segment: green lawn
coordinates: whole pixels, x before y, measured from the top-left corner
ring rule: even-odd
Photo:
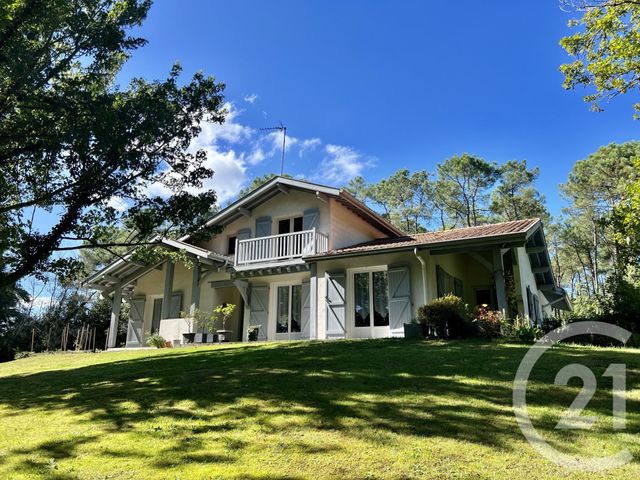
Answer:
[[[476,342],[414,342],[394,340],[245,345],[89,354],[45,354],[0,365],[0,478],[106,479],[179,478],[507,478],[640,478],[640,351],[564,346],[546,353],[535,369],[528,399],[534,423],[551,443],[568,453],[605,455],[627,446],[638,460],[615,471],[597,475],[567,471],[546,461],[529,446],[518,429],[511,407],[512,379],[527,346]],[[579,361],[591,367],[602,386],[585,412],[600,416],[594,431],[554,431],[553,426],[579,390],[580,382],[564,388],[552,385],[559,367]],[[600,377],[610,362],[627,363],[627,431],[615,433],[611,420],[611,379]]]

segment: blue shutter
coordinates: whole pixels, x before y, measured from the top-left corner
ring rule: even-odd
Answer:
[[[339,272],[326,272],[325,275],[327,287],[326,299],[327,311],[327,336],[333,338],[340,337],[344,337],[346,332],[345,309],[345,292],[346,276],[344,271]]]
[[[256,229],[255,234],[256,238],[259,237],[271,236],[271,226],[272,222],[271,217],[267,216],[265,217],[261,217],[256,220]]]
[[[145,305],[146,301],[144,297],[139,298],[135,298],[131,300],[130,305],[129,323],[128,328],[126,346],[142,346],[142,332],[143,326]]]
[[[266,340],[267,338],[268,305],[269,299],[269,287],[266,285],[252,285],[250,288],[250,302],[249,300],[250,311],[249,326],[258,325],[260,326],[258,333],[258,340]]]
[[[388,270],[390,329],[396,333],[403,333],[403,323],[411,323],[411,300],[410,271],[408,266],[405,265],[401,266],[390,266]]]
[[[174,293],[171,298],[171,302],[169,314],[169,318],[180,318],[180,312],[182,309],[182,293]]]
[[[304,210],[303,215],[303,230],[310,230],[314,228],[318,228],[319,224],[319,218],[320,212],[318,208],[312,208],[310,209]]]
[[[243,240],[251,238],[251,229],[249,228],[244,228],[246,229],[241,229],[237,232],[236,236],[238,240]]]
[[[310,280],[302,281],[301,292],[301,301],[302,305],[301,314],[301,338],[309,338],[310,336],[310,301]]]

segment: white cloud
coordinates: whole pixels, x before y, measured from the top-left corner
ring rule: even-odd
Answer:
[[[369,158],[365,158],[361,153],[349,147],[330,144],[325,145],[326,156],[322,161],[318,172],[314,176],[337,185],[344,183],[361,174],[365,167],[369,167],[373,165],[373,160]]]
[[[252,104],[259,98],[259,95],[253,93],[251,94],[245,95],[243,99],[246,102]]]
[[[318,138],[313,138],[309,139],[306,139],[300,142],[299,149],[299,157],[301,157],[308,151],[312,151],[316,149],[321,144],[321,140]]]
[[[239,144],[251,138],[254,133],[253,129],[237,122],[237,117],[243,112],[236,109],[232,103],[228,103],[224,105],[228,112],[225,122],[221,124],[209,122],[203,122],[201,126],[201,131],[197,138],[192,141],[190,149],[195,150],[205,148],[214,144],[225,142],[229,144]]]

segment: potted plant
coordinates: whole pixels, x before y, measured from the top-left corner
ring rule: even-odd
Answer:
[[[195,337],[195,332],[192,332],[192,328],[194,317],[196,312],[194,312],[194,316],[190,316],[187,312],[181,311],[180,314],[181,317],[184,321],[186,323],[188,332],[182,334],[184,341],[184,343],[189,344],[194,343]]]
[[[227,333],[231,333],[232,332],[226,329],[226,322],[231,316],[235,310],[236,306],[235,304],[228,304],[226,303],[221,305],[216,306],[213,313],[216,318],[220,320],[222,327],[222,329],[217,330],[218,340],[220,343],[224,341]]]
[[[252,325],[248,327],[247,331],[248,341],[257,341],[258,339],[258,335],[260,327],[260,325]]]

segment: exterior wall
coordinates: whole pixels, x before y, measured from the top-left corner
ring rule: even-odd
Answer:
[[[358,216],[334,199],[330,199],[330,212],[329,249],[335,249],[350,246],[379,238],[384,238],[386,236],[364,220]]]
[[[520,283],[518,291],[520,296],[519,303],[519,310],[524,317],[532,318],[532,314],[529,310],[527,299],[527,286],[531,289],[532,294],[535,294],[539,296],[541,305],[546,302],[538,290],[535,277],[532,271],[528,254],[527,255],[525,247],[518,247],[516,250],[518,278]]]
[[[278,286],[285,285],[301,284],[303,281],[308,280],[310,276],[310,272],[298,272],[278,275],[263,276],[252,278],[248,280],[249,285],[269,285],[269,299],[267,329],[267,341],[285,340],[284,335],[277,339],[276,331],[277,303],[277,299],[276,295]],[[244,325],[248,327],[250,314],[249,306],[245,304],[244,315]],[[246,342],[246,327],[242,333],[242,339]]]
[[[325,340],[327,323],[326,310],[326,302],[327,288],[325,274],[328,271],[346,270],[354,268],[396,265],[408,265],[410,270],[411,288],[411,298],[412,316],[416,315],[416,310],[422,303],[423,294],[420,263],[412,252],[401,252],[397,253],[372,255],[323,261],[318,262],[317,271],[318,286],[317,301],[318,308],[317,313],[317,337]],[[351,293],[347,290],[346,308],[347,336],[349,338],[351,318],[350,303],[349,297]]]
[[[219,272],[215,271],[206,276],[200,286],[200,309],[210,311],[217,305],[224,303],[233,303],[237,305],[237,310],[227,324],[226,328],[233,331],[231,338],[235,341],[240,332],[241,306],[241,296],[235,287],[216,289],[211,287],[209,282],[227,280],[231,277],[226,271]],[[148,335],[151,329],[153,315],[154,299],[163,298],[166,264],[162,264],[162,270],[152,270],[137,281],[132,298],[145,298],[145,305],[143,317],[143,336]],[[189,311],[191,299],[192,269],[181,262],[176,262],[174,272],[173,293],[180,293],[182,297],[181,311]],[[169,318],[160,320],[159,334],[169,341],[176,340],[182,340],[182,333],[188,333],[188,325],[183,318]],[[198,331],[197,326],[193,324],[192,332]]]
[[[255,237],[255,223],[257,218],[268,216],[272,217],[272,234],[277,234],[278,220],[302,215],[304,210],[312,208],[318,208],[320,213],[317,231],[330,234],[330,212],[327,203],[317,199],[314,194],[295,190],[291,190],[288,194],[279,194],[253,210],[250,217],[242,217],[226,226],[223,232],[215,236],[207,242],[201,244],[202,247],[226,256],[229,236],[235,236],[238,231],[247,228],[251,230],[251,238]]]

